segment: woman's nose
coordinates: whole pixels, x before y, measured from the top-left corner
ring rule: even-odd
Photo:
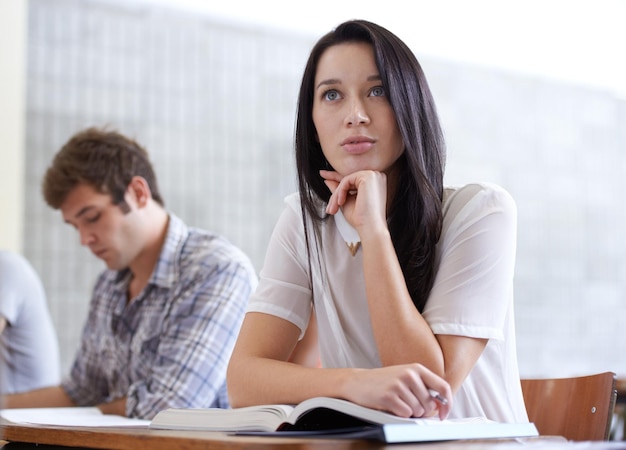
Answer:
[[[346,124],[352,126],[356,125],[367,124],[370,122],[370,118],[362,101],[355,99],[350,103],[348,111],[346,117]]]

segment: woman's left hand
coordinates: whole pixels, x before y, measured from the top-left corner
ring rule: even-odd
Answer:
[[[329,214],[336,214],[340,207],[347,221],[356,228],[360,235],[370,229],[382,226],[386,227],[387,178],[384,173],[369,170],[356,172],[342,177],[338,172],[321,170],[320,174],[331,192],[331,196],[328,203],[326,211]]]

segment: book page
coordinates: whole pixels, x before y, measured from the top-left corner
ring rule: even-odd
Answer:
[[[439,422],[439,418],[404,418],[385,412],[365,407],[342,399],[323,397],[316,397],[304,401],[295,407],[293,412],[289,418],[289,423],[294,423],[305,413],[316,408],[328,408],[363,420],[368,422],[380,424],[405,423],[427,425],[435,421]]]
[[[320,429],[328,430],[342,428],[352,428],[375,424],[381,425],[398,424],[429,427],[433,426],[452,425],[463,423],[472,424],[492,422],[485,417],[477,417],[441,420],[437,417],[419,418],[404,418],[386,412],[365,407],[342,399],[322,397],[317,397],[304,401],[296,406],[286,422],[280,425],[279,431],[296,431]]]
[[[293,408],[291,405],[265,405],[253,406],[231,409],[212,408],[202,409],[181,409],[171,408],[159,412],[151,422],[150,427],[157,429],[196,430],[217,431],[274,431],[287,417]]]
[[[29,424],[80,427],[147,427],[151,421],[147,420],[134,419],[122,416],[108,414],[104,414],[96,407],[69,407],[65,408],[29,408],[7,409],[0,411],[0,416],[4,419],[13,423],[20,424]]]

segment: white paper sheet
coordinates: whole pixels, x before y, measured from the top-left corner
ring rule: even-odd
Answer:
[[[133,419],[116,415],[102,414],[98,408],[94,407],[69,407],[65,408],[31,408],[5,409],[0,411],[0,416],[6,420],[18,424],[31,424],[60,426],[83,427],[148,427],[151,421],[147,420]]]

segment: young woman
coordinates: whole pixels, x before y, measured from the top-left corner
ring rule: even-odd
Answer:
[[[295,403],[314,396],[338,397],[405,417],[438,414],[442,417],[484,416],[499,421],[527,422],[516,359],[512,288],[516,237],[516,208],[510,196],[496,185],[478,184],[443,189],[445,149],[433,99],[419,63],[405,44],[391,32],[373,23],[357,20],[343,23],[316,43],[308,60],[300,90],[296,132],[296,158],[300,192],[289,197],[270,242],[258,290],[253,294],[228,370],[229,395],[233,406],[268,403]],[[305,367],[288,361],[299,339],[303,336],[314,310],[322,368]],[[447,406],[434,400],[428,389],[438,390],[448,401]]]

